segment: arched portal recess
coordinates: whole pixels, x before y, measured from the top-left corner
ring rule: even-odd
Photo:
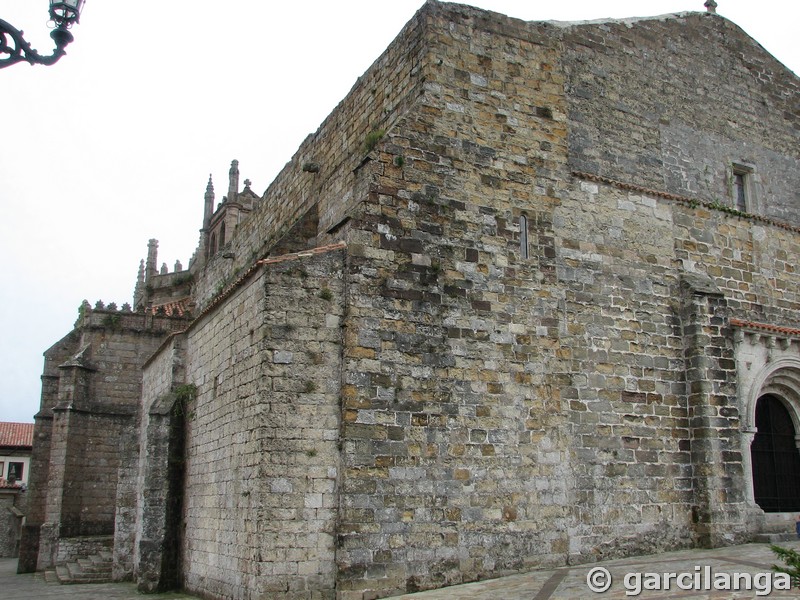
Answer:
[[[755,414],[756,433],[751,446],[751,453],[753,480],[753,489],[756,503],[766,512],[787,512],[800,510],[800,452],[797,445],[797,435],[789,409],[777,395],[766,394],[758,398]]]

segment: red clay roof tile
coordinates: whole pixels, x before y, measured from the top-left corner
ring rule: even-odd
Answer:
[[[800,336],[800,329],[796,328],[785,327],[768,324],[760,323],[738,319],[732,318],[729,323],[733,326],[760,330],[773,333],[794,336]]]
[[[0,446],[11,447],[32,447],[33,441],[33,433],[34,423],[0,422]]]

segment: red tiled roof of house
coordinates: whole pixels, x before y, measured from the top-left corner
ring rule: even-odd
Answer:
[[[0,422],[0,446],[9,447],[32,447],[33,441],[33,435],[34,423]]]

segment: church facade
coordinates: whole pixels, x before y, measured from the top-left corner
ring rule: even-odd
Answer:
[[[377,598],[532,569],[689,547],[735,544],[791,527],[800,497],[800,80],[734,24],[711,12],[586,23],[526,22],[469,7],[428,1],[260,196],[239,185],[239,164],[232,163],[227,194],[218,206],[209,180],[199,247],[187,269],[157,270],[157,242],[151,241],[130,306],[83,305],[75,329],[46,352],[41,409],[37,415],[29,506],[19,570],[43,570],[82,553],[106,549],[113,554],[114,575],[150,592],[179,586],[208,598]]]

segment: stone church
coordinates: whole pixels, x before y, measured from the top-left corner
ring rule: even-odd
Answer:
[[[22,541],[20,571],[45,570],[82,554],[108,553],[115,579],[132,579],[146,592],[179,587],[213,600],[377,598],[528,570],[682,548],[728,545],[791,529],[800,494],[800,79],[737,26],[710,9],[655,17],[571,23],[527,22],[470,7],[429,0],[260,196],[241,184],[236,160],[221,202],[208,181],[199,246],[186,269],[158,267],[157,241],[151,240],[131,305],[83,304],[73,330],[45,352],[41,406],[36,418],[29,514]]]

